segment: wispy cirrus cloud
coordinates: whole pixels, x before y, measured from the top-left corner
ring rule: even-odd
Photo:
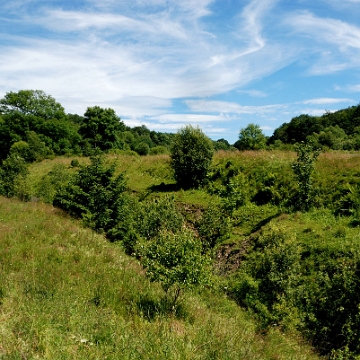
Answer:
[[[218,101],[198,100],[189,100],[184,101],[191,111],[200,112],[204,112],[206,109],[206,112],[229,113],[230,114],[256,114],[261,115],[269,113],[278,111],[280,109],[286,109],[287,105],[280,104],[257,106],[243,106],[237,103],[231,102]]]
[[[316,99],[312,99],[303,101],[303,104],[320,105],[327,105],[343,103],[354,103],[354,101],[353,99],[345,98],[318,98]]]
[[[309,67],[309,73],[315,75],[328,74],[343,71],[349,68],[355,68],[359,67],[358,59],[360,55],[360,27],[334,18],[322,18],[313,14],[308,11],[303,11],[292,14],[283,22],[292,29],[292,35],[297,37],[299,44],[308,55],[316,55],[318,59],[312,58],[312,63]]]
[[[75,2],[44,0],[15,0],[0,4],[0,77],[0,96],[7,91],[29,88],[41,89],[52,95],[65,106],[66,111],[83,114],[87,106],[99,105],[113,108],[129,125],[144,124],[153,129],[175,130],[187,123],[199,124],[210,134],[226,132],[231,136],[238,131],[228,130],[245,126],[249,122],[259,123],[267,131],[299,114],[303,110],[314,113],[322,107],[334,107],[350,102],[346,94],[339,95],[340,91],[360,91],[356,85],[351,88],[340,83],[336,94],[334,84],[326,86],[326,91],[312,94],[314,86],[308,85],[307,91],[301,91],[301,83],[313,79],[313,75],[339,73],[359,66],[360,48],[360,30],[357,23],[335,13],[325,18],[311,0],[294,1],[287,4],[279,0],[222,1],[218,0],[80,0]],[[322,5],[330,9],[336,6],[336,0],[321,0]],[[343,0],[342,4],[355,6],[357,0]],[[283,83],[284,87],[276,87],[275,83]],[[345,14],[346,7],[341,7],[341,13]],[[266,97],[266,104],[259,102]]]

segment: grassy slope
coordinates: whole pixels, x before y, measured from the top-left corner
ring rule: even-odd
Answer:
[[[221,295],[208,291],[202,295],[191,293],[185,295],[177,316],[161,313],[162,292],[158,286],[149,283],[145,278],[142,270],[135,260],[126,256],[117,244],[112,244],[90,230],[81,228],[78,224],[51,206],[37,203],[25,203],[0,197],[0,359],[218,359],[316,359],[309,347],[303,346],[274,330],[264,337],[256,333],[254,324],[241,309]],[[160,309],[160,313],[155,315],[154,309]]]
[[[295,236],[299,246],[311,246],[313,253],[325,255],[334,251],[339,254],[347,249],[357,249],[358,228],[351,226],[351,218],[335,218],[330,211],[316,210],[308,214],[296,214],[284,217],[279,215],[282,209],[273,205],[257,206],[253,204],[249,204],[235,211],[234,216],[234,227],[232,236],[227,241],[230,251],[239,249],[239,254],[230,264],[225,264],[227,269],[236,268],[239,258],[246,247],[247,238],[252,234],[256,236],[259,230],[275,223],[280,223],[284,231]],[[116,160],[118,167],[118,171],[125,171],[130,189],[141,198],[156,196],[166,193],[172,193],[177,201],[184,203],[191,207],[206,207],[210,201],[219,201],[218,196],[212,196],[202,190],[182,191],[174,191],[173,180],[168,156],[161,155],[145,157],[121,156],[110,156],[109,161]],[[270,173],[274,174],[277,190],[283,197],[293,194],[295,181],[291,169],[290,164],[296,157],[295,153],[279,151],[265,152],[219,152],[215,155],[213,163],[216,168],[223,172],[230,160],[232,169],[239,169],[245,180],[245,187],[250,199],[263,185],[263,179]],[[315,179],[318,190],[317,198],[326,206],[333,205],[339,196],[344,196],[352,189],[356,189],[360,181],[360,158],[359,154],[339,153],[322,153],[316,165]],[[32,186],[39,182],[40,178],[51,170],[55,164],[64,164],[69,171],[71,159],[63,158],[58,158],[51,161],[48,160],[31,166],[30,182]],[[137,303],[144,303],[141,299],[135,302],[136,295],[128,301],[133,305]],[[150,296],[153,302],[159,301],[159,294]],[[279,352],[281,357],[288,358],[282,348]],[[233,356],[221,354],[218,358],[229,358]],[[180,356],[184,358],[195,356],[186,354]],[[83,163],[87,160],[79,158],[79,162]],[[190,303],[185,301],[186,305],[191,307]],[[245,238],[245,245],[241,244]],[[136,310],[141,312],[137,305]],[[208,352],[205,358],[210,356]]]

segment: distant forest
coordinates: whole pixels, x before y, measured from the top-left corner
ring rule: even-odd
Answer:
[[[0,101],[0,160],[4,160],[10,155],[18,155],[29,162],[38,161],[60,155],[91,155],[97,151],[124,152],[142,155],[169,153],[174,134],[152,131],[145,126],[129,127],[118,117],[113,109],[96,106],[87,108],[83,116],[72,114],[66,114],[64,108],[51,96],[40,90],[22,90],[18,92],[8,92]],[[360,150],[360,105],[333,112],[327,112],[322,116],[301,115],[292,119],[289,123],[285,123],[275,130],[271,137],[265,137],[256,125],[250,124],[244,131],[240,131],[239,140],[233,144],[224,139],[213,141],[214,150],[256,149],[263,148],[277,149],[292,148],[292,145],[301,142],[310,141],[319,148],[341,150]],[[241,141],[243,136],[250,137],[251,141]],[[258,132],[247,131],[252,127]]]

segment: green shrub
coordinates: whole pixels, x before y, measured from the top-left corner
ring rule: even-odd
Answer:
[[[202,241],[204,249],[211,249],[215,247],[218,243],[225,239],[229,238],[231,230],[231,220],[227,213],[220,205],[214,204],[210,204],[208,208],[204,211],[200,219],[197,220],[195,225],[199,235]]]
[[[297,156],[297,160],[292,164],[292,168],[297,179],[299,189],[298,194],[297,200],[295,201],[295,205],[298,210],[303,210],[308,211],[313,204],[313,174],[315,162],[320,154],[319,150],[314,148],[311,144],[307,143],[301,143],[296,146]]]
[[[174,137],[171,150],[171,164],[174,171],[175,179],[180,187],[185,188],[199,187],[205,183],[214,153],[212,141],[202,132],[200,128],[193,128],[190,124],[189,125],[179,130]]]
[[[158,236],[150,241],[144,242],[138,247],[138,251],[141,255],[141,261],[146,270],[146,274],[150,281],[160,282],[160,283],[166,294],[172,293],[173,307],[175,308],[176,302],[182,290],[197,286],[201,286],[210,284],[211,274],[210,260],[207,256],[202,254],[202,245],[200,240],[195,238],[190,230],[185,230],[176,234],[168,231],[161,231]]]
[[[168,154],[169,152],[169,150],[164,146],[158,146],[154,147],[150,149],[150,153],[151,155],[155,155]]]
[[[28,169],[25,160],[17,155],[11,154],[2,162],[0,169],[0,194],[9,197],[17,196],[18,194],[19,186],[22,190],[20,196],[23,200],[27,200],[26,190],[24,193],[24,185],[26,182],[26,178],[28,174]]]
[[[68,184],[71,176],[67,169],[65,165],[61,164],[56,164],[49,173],[43,176],[40,181],[36,184],[35,189],[35,196],[39,198],[46,203],[53,203],[55,196],[60,189]]]
[[[144,142],[140,142],[135,148],[135,150],[139,155],[144,156],[149,154],[150,148],[148,144]]]
[[[124,194],[126,186],[123,174],[113,178],[115,168],[115,164],[108,167],[105,166],[102,158],[98,156],[91,158],[91,164],[87,166],[81,166],[79,171],[68,184],[60,189],[56,195],[53,202],[55,206],[59,207],[73,215],[82,218],[88,226],[96,230],[111,234],[111,231],[122,218],[122,209],[128,198]]]
[[[137,233],[145,239],[149,240],[158,235],[160,231],[166,230],[175,233],[181,230],[184,224],[184,218],[177,208],[173,197],[166,196],[162,198],[151,201],[146,201],[139,203],[137,213],[134,215],[135,219],[135,226]]]
[[[274,226],[259,236],[254,246],[254,249],[250,252],[241,268],[240,272],[233,277],[230,288],[230,292],[235,299],[241,304],[253,310],[257,315],[262,326],[266,327],[275,323],[290,327],[296,326],[301,320],[293,315],[297,313],[292,294],[298,283],[299,279],[298,274],[300,271],[301,249],[293,238],[289,238],[281,229]]]

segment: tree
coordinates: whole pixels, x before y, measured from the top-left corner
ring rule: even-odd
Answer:
[[[250,124],[246,127],[241,129],[239,135],[239,139],[234,145],[237,149],[242,150],[255,150],[264,149],[266,145],[266,138],[261,129],[259,125]]]
[[[182,231],[176,234],[168,231],[163,231],[159,233],[157,237],[150,241],[144,242],[139,248],[142,264],[147,270],[146,274],[150,281],[159,282],[167,295],[172,288],[173,291],[173,310],[180,294],[183,289],[209,284],[211,275],[211,262],[208,256],[202,254],[202,245],[200,240],[194,237],[188,229],[187,231]]]
[[[179,130],[174,137],[171,152],[171,165],[174,170],[174,176],[179,186],[186,188],[197,187],[203,185],[210,167],[214,151],[212,141],[202,132],[200,128],[195,128],[188,124],[187,126]]]
[[[0,158],[5,160],[13,144],[22,141],[29,142],[29,134],[31,133],[40,140],[38,142],[43,142],[48,149],[48,154],[52,153],[61,154],[79,152],[79,145],[80,137],[78,133],[79,126],[72,121],[65,113],[63,107],[52,97],[39,90],[22,90],[16,93],[12,92],[7,93],[4,98],[0,100],[0,112],[2,112],[2,121],[0,121]],[[26,161],[32,161],[29,157]]]
[[[45,119],[58,119],[65,118],[66,116],[64,109],[54,98],[40,90],[21,90],[18,92],[8,92],[3,99],[0,100],[0,112],[4,114],[10,114],[19,113],[25,115],[31,115]]]
[[[84,115],[84,118],[80,126],[79,132],[83,137],[84,141],[89,144],[90,148],[93,149],[108,150],[112,148],[121,148],[123,147],[120,136],[121,132],[125,131],[125,126],[112,108],[104,109],[98,106],[88,107]]]

